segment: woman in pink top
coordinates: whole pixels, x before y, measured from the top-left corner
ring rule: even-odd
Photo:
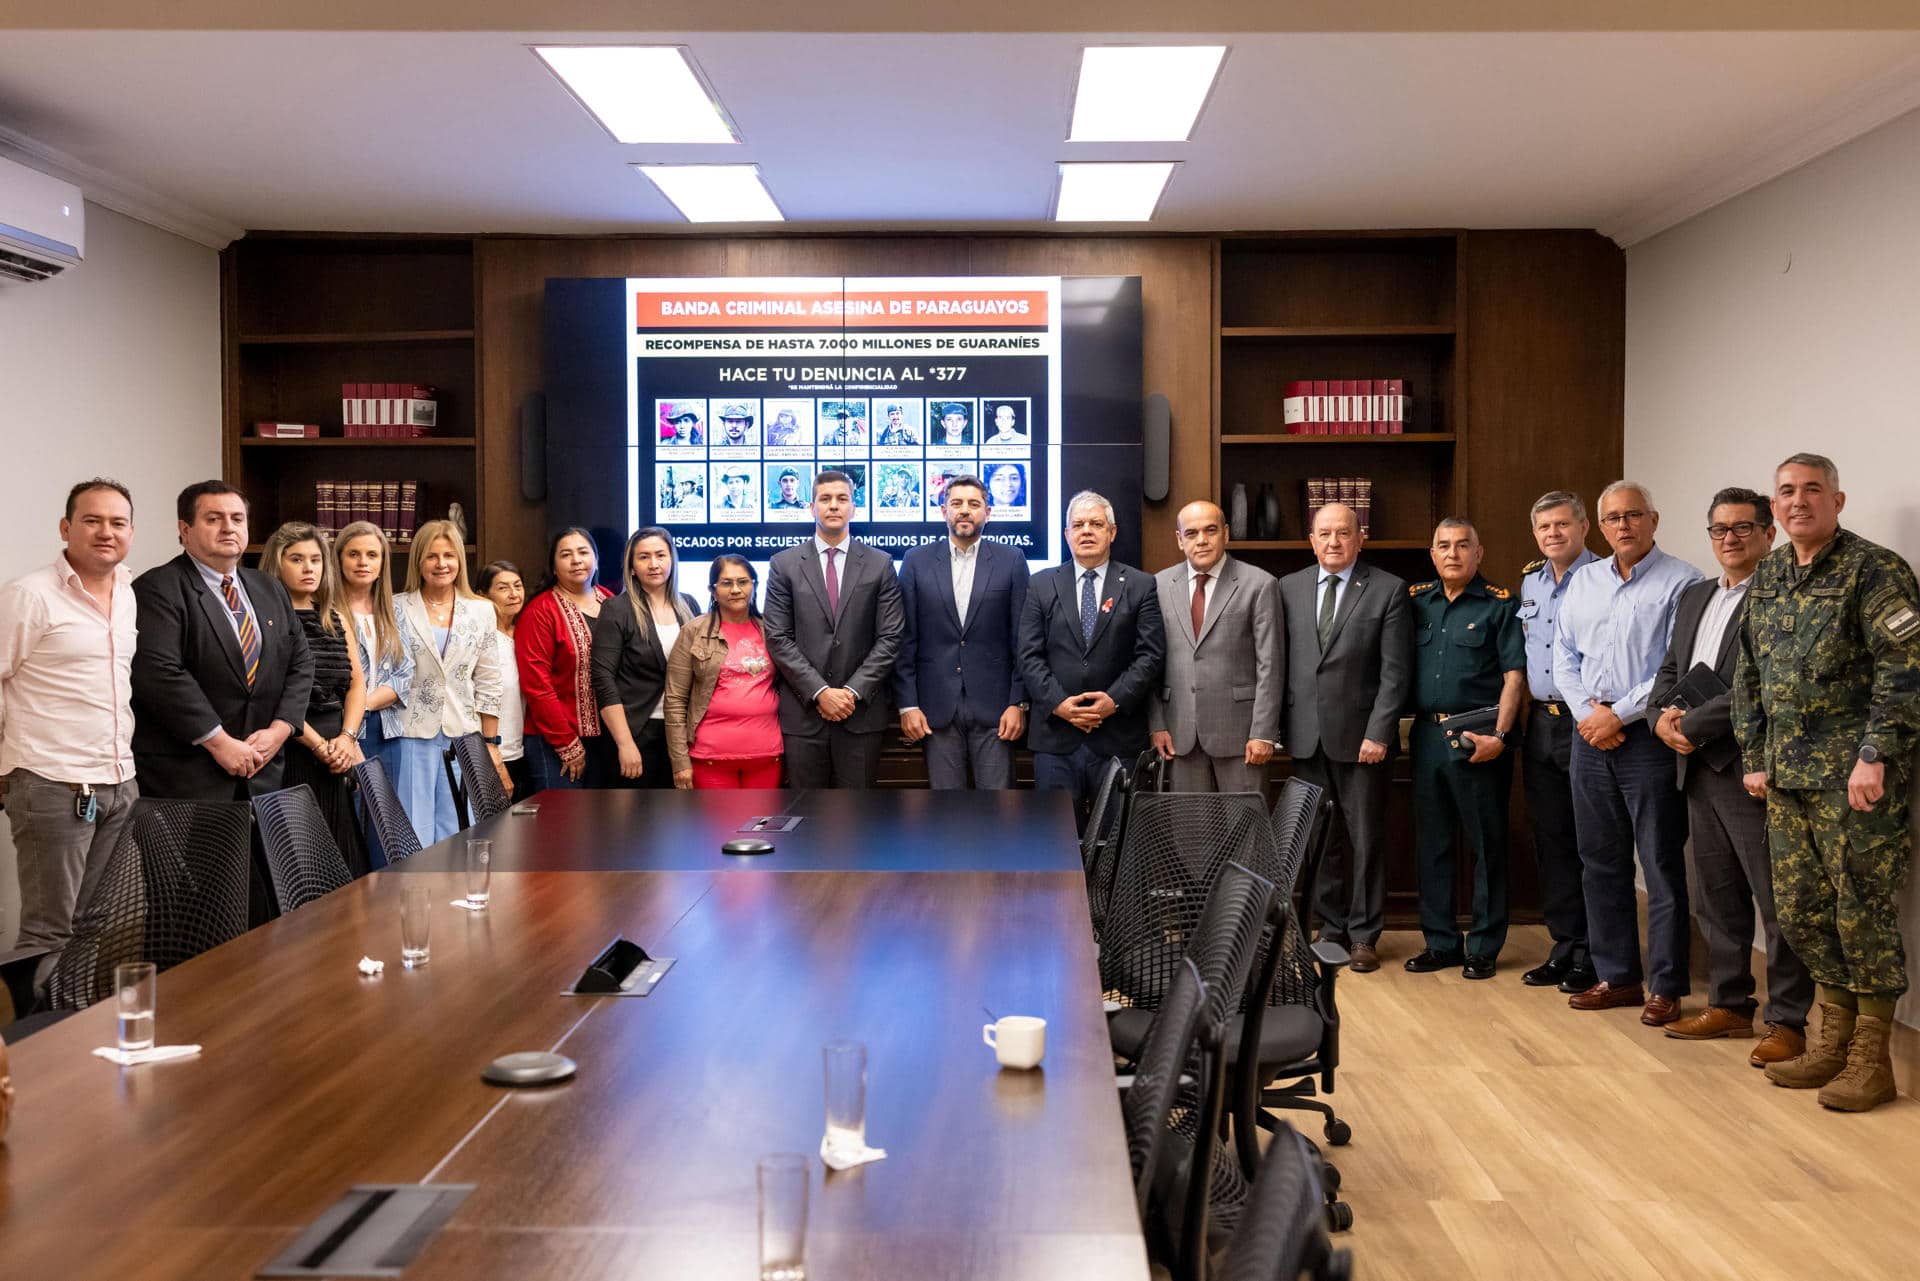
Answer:
[[[781,781],[782,738],[778,720],[777,672],[768,652],[754,599],[757,575],[745,557],[724,553],[713,560],[709,576],[713,611],[683,626],[668,662],[663,708],[669,755],[677,788],[778,788]]]

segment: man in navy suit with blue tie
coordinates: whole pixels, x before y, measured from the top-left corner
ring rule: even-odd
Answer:
[[[992,511],[985,487],[977,477],[963,474],[949,481],[941,504],[950,537],[915,549],[906,556],[899,578],[906,620],[894,676],[901,731],[909,742],[924,742],[929,782],[933,788],[965,789],[970,764],[976,788],[999,789],[1011,786],[1011,747],[1026,731],[1028,700],[1017,659],[1017,631],[1030,581],[1025,559],[1016,548],[981,538]]]
[[[1106,761],[1114,756],[1130,761],[1148,747],[1147,702],[1159,686],[1165,651],[1165,635],[1154,576],[1109,559],[1117,529],[1111,502],[1093,491],[1082,491],[1069,502],[1066,533],[1073,560],[1033,577],[1022,616],[1019,641],[1020,669],[1033,706],[1028,742],[1034,754],[1036,787],[1071,790],[1080,824]]]

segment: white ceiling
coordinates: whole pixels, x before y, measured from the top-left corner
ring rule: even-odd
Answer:
[[[1044,228],[1059,159],[1168,158],[1182,161],[1152,228],[1171,231],[1375,227],[1596,227],[1629,243],[1920,104],[1920,32],[1701,32],[1185,35],[1232,48],[1191,143],[1146,145],[1064,143],[1079,47],[1110,38],[1092,34],[456,33],[9,31],[0,41],[0,140],[104,188],[121,187],[188,228],[590,233],[691,231],[630,161],[755,160],[794,229]],[[623,146],[612,141],[523,46],[544,41],[687,43],[746,140],[740,147]]]

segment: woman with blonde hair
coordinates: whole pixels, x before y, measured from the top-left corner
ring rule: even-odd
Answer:
[[[309,523],[290,522],[277,529],[265,543],[259,564],[260,572],[279,579],[288,592],[314,660],[313,684],[304,718],[286,752],[284,786],[308,785],[350,870],[357,878],[372,869],[354,817],[352,797],[346,785],[346,772],[363,758],[357,736],[364,714],[365,686],[356,646],[348,643],[352,626],[334,604],[335,586],[325,534]]]
[[[334,604],[352,626],[365,687],[364,716],[360,723],[359,746],[365,758],[380,759],[390,777],[395,772],[399,718],[410,691],[413,669],[410,631],[396,614],[391,583],[391,546],[379,526],[358,520],[334,534],[332,552],[338,590]]]
[[[411,636],[414,673],[411,695],[401,713],[395,787],[423,846],[444,839],[459,830],[452,795],[445,778],[443,760],[452,737],[477,732],[484,736],[503,788],[512,784],[499,752],[498,714],[502,692],[495,615],[492,605],[469,586],[462,530],[449,520],[428,521],[414,534],[405,592],[396,598],[396,610]]]
[[[618,752],[617,778],[607,780],[615,786],[666,788],[673,786],[664,727],[663,699],[667,661],[682,627],[699,614],[693,598],[677,589],[677,553],[670,531],[654,525],[637,530],[628,541],[623,559],[625,591],[605,606],[593,626],[592,679],[601,719]]]

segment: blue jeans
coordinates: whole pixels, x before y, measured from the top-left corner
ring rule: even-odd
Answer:
[[[1635,881],[1635,846],[1645,875],[1649,901],[1646,982],[1652,994],[1678,998],[1689,993],[1689,908],[1684,856],[1688,825],[1685,797],[1676,787],[1674,755],[1642,720],[1627,727],[1622,745],[1608,752],[1595,749],[1576,734],[1572,742],[1571,781],[1592,961],[1599,978],[1615,988],[1643,982]]]
[[[579,780],[569,779],[563,771],[557,754],[544,738],[529,733],[524,737],[525,759],[534,790],[613,787],[618,776],[617,752],[609,735],[598,735],[582,739],[586,751],[585,767]],[[609,770],[609,756],[613,763]]]

